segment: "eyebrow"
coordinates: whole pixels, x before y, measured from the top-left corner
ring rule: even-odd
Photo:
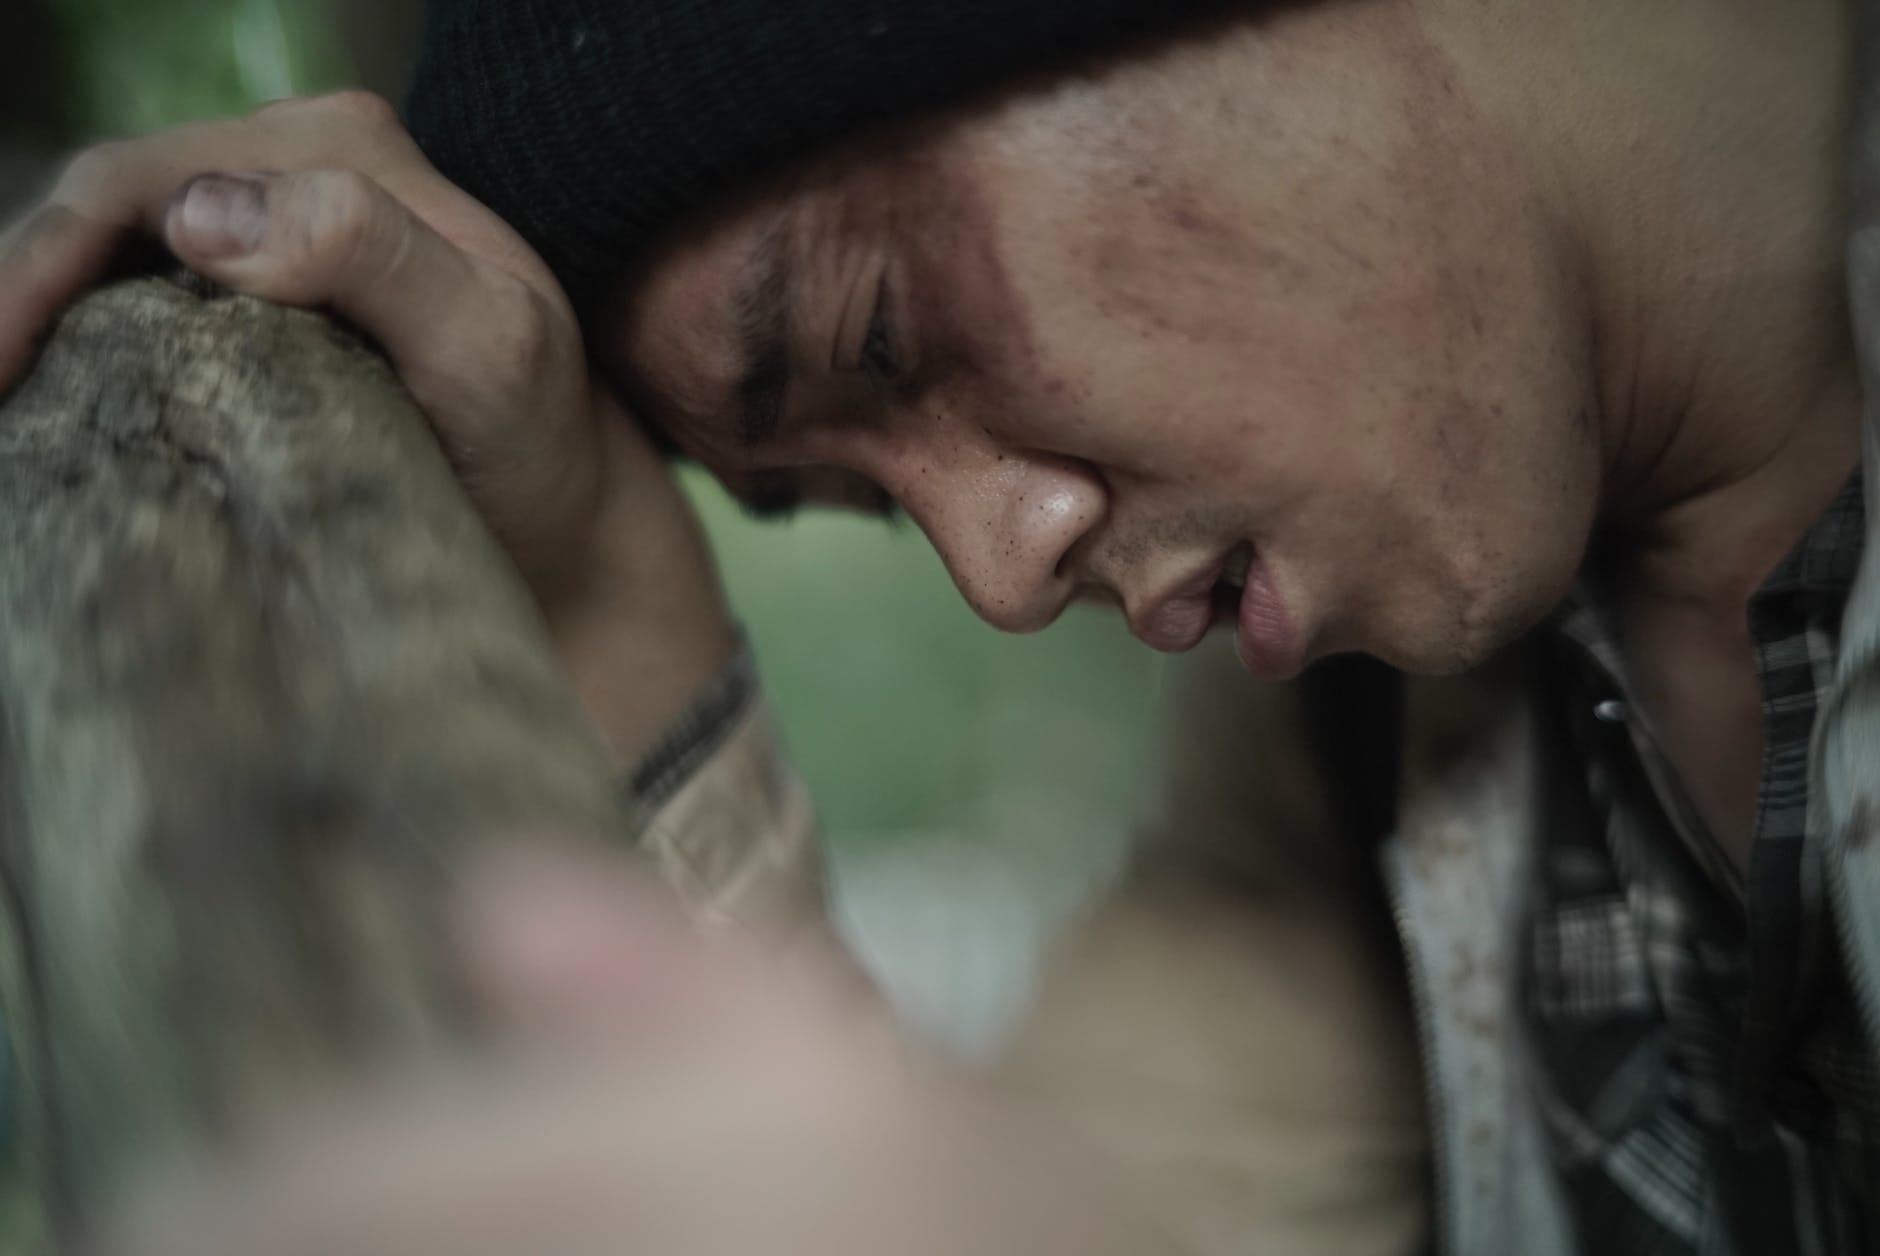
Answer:
[[[791,268],[786,227],[781,223],[771,229],[754,248],[741,276],[735,301],[735,328],[738,345],[739,372],[736,386],[738,438],[746,448],[759,447],[774,437],[781,421],[784,395],[789,375]]]

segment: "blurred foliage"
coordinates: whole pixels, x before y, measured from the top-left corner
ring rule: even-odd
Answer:
[[[687,475],[723,562],[734,605],[748,624],[798,762],[812,784],[832,838],[940,829],[955,836],[1108,846],[1130,819],[1150,733],[1144,715],[1159,673],[1155,659],[1128,635],[1116,614],[1076,607],[1047,632],[1027,637],[1000,636],[974,618],[927,542],[914,527],[832,515],[807,515],[785,526],[747,521],[700,472]]]
[[[1029,639],[1001,638],[973,619],[920,534],[867,521],[811,516],[786,526],[753,524],[699,474],[687,479],[717,545],[732,598],[751,634],[796,759],[814,789],[830,838],[846,844],[915,832],[1016,842],[1033,851],[1112,850],[1132,813],[1146,736],[1144,716],[1158,675],[1155,661],[1129,639],[1114,615],[1074,612],[1051,631]],[[0,0],[38,13],[43,47],[10,49],[15,63],[43,60],[56,42],[68,81],[60,104],[71,125],[41,139],[140,133],[179,122],[240,112],[268,99],[343,85],[357,66],[400,65],[403,51],[379,46],[413,29],[410,0]],[[6,75],[9,51],[0,47],[0,79]]]
[[[181,122],[226,114],[254,103],[340,85],[348,79],[347,62],[328,0],[50,0],[50,7],[63,24],[70,43],[75,89],[71,103],[78,128],[86,135],[136,134]]]

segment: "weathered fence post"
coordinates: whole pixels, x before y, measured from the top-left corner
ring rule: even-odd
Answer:
[[[424,423],[381,360],[322,318],[146,278],[96,294],[66,316],[32,375],[0,409],[0,874],[7,938],[5,1017],[29,1080],[25,1125],[45,1198],[80,1213],[159,1140],[209,1130],[276,1086],[450,1036],[453,999],[433,920],[445,874],[472,842],[545,831],[623,834],[625,822],[606,764],[560,677],[530,602],[467,504]]]

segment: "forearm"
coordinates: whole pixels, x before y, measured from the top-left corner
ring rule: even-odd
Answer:
[[[661,468],[648,468],[630,418],[604,395],[598,399],[608,468],[602,477],[602,500],[583,541],[578,580],[561,588],[537,590],[555,647],[593,724],[621,773],[632,773],[736,660],[742,640],[728,609],[715,565],[700,524],[674,481]]]
[[[635,813],[641,847],[696,914],[761,936],[771,947],[784,946],[851,973],[866,1003],[878,997],[829,924],[819,827],[808,790],[786,756],[748,644],[727,616],[653,621],[645,616],[586,637],[588,653],[564,655],[590,713],[614,747],[621,785]],[[642,681],[657,692],[640,698]],[[668,602],[661,615],[680,613]]]
[[[731,667],[739,651],[739,634],[719,605],[679,588],[669,597],[629,615],[583,614],[550,625],[555,647],[586,712],[619,771],[626,775],[639,767],[707,689]]]

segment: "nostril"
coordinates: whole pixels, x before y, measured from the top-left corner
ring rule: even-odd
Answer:
[[[1066,492],[1053,530],[1067,539],[1061,543],[1052,571],[1053,578],[1066,584],[1078,579],[1079,573],[1087,567],[1085,559],[1096,531],[1094,524],[1097,511],[1086,501],[1082,501],[1074,494]]]
[[[987,449],[943,486],[925,481],[905,500],[913,507],[969,604],[982,619],[1005,632],[1034,632],[1054,622],[1088,577],[1089,537],[1106,506],[1095,481],[1080,465],[1063,459],[1029,456],[1009,450]]]

